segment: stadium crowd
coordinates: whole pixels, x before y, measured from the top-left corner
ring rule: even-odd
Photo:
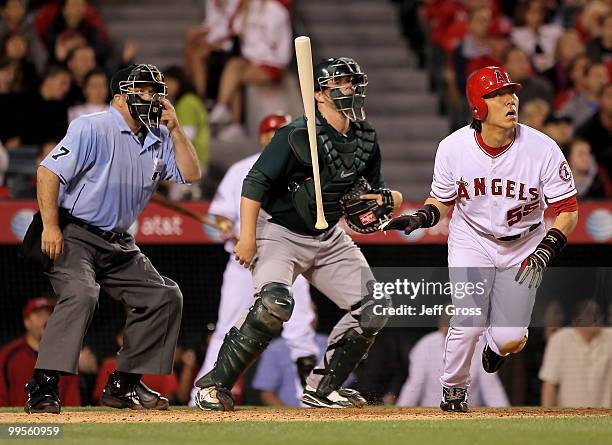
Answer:
[[[562,147],[573,172],[580,199],[612,199],[612,5],[604,0],[433,0],[425,1],[394,0],[405,37],[430,78],[431,91],[438,96],[439,112],[448,116],[451,131],[468,123],[470,113],[463,93],[469,72],[487,65],[504,65],[514,81],[521,83],[521,121],[549,135]],[[110,99],[108,86],[110,74],[138,59],[134,42],[113,42],[96,6],[85,0],[0,0],[0,107],[4,111],[0,123],[0,198],[35,198],[35,166],[64,135],[70,122],[81,115],[106,110]],[[291,62],[291,0],[207,0],[205,22],[185,32],[183,66],[164,67],[169,97],[176,106],[178,118],[195,146],[204,173],[209,162],[211,138],[231,142],[245,137],[244,87],[248,85],[276,85]],[[540,348],[538,363],[523,364],[528,373],[539,376],[538,400],[528,399],[527,403],[551,406],[612,406],[612,329],[601,327],[604,309],[589,301],[578,304],[573,319],[582,318],[580,326],[558,329],[564,317],[551,315],[549,328],[535,329],[529,347]],[[430,406],[438,403],[443,336],[449,320],[441,319],[439,329],[421,337],[406,336],[404,331],[384,330],[366,360],[355,372],[353,384],[375,403]],[[0,406],[23,406],[24,386],[34,366],[37,348],[54,301],[46,297],[29,300],[22,311],[25,334],[0,350]],[[281,337],[264,352],[252,381],[240,381],[234,395],[239,402],[247,384],[260,392],[259,402],[270,405],[298,405],[299,378]],[[108,375],[114,368],[114,357],[99,357],[86,345],[81,352],[78,377],[62,378],[61,397],[64,405],[95,404]],[[144,382],[177,404],[186,404],[199,365],[196,350],[178,347],[173,375],[144,377]],[[474,374],[473,405],[508,406],[510,398],[498,376]],[[166,192],[172,200],[205,198],[199,187],[168,186]],[[31,168],[11,169],[12,159],[31,159]],[[24,181],[9,181],[11,175],[31,177]],[[121,347],[120,331],[113,340]],[[586,316],[594,327],[584,327]],[[325,345],[325,337],[321,334],[318,342]]]
[[[464,92],[467,78],[474,70],[491,65],[505,66],[513,81],[522,83],[523,88],[518,94],[520,101],[520,121],[545,133],[560,145],[576,178],[578,193],[580,199],[602,199],[612,197],[611,177],[612,171],[612,4],[602,0],[434,0],[418,2],[407,0],[395,0],[400,6],[402,28],[413,50],[418,54],[421,66],[427,70],[432,92],[438,96],[439,112],[448,115],[450,131],[469,124],[470,114]]]

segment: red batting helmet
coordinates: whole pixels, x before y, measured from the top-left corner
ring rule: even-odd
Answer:
[[[291,118],[289,115],[271,114],[264,117],[260,123],[259,130],[259,135],[272,130],[276,130],[286,125],[291,122]]]
[[[487,117],[488,108],[483,97],[499,89],[509,86],[513,87],[515,94],[522,88],[521,84],[512,82],[508,74],[503,68],[495,66],[488,66],[475,71],[467,79],[466,93],[473,119],[483,120]]]

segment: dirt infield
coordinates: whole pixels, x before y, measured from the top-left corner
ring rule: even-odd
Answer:
[[[0,412],[0,423],[126,423],[161,422],[208,422],[212,423],[225,422],[280,422],[303,421],[317,422],[338,421],[382,421],[462,419],[549,418],[602,417],[612,416],[612,409],[562,409],[540,408],[507,408],[501,409],[475,408],[469,413],[462,414],[442,412],[438,409],[428,408],[414,408],[370,407],[359,409],[291,409],[253,408],[245,407],[232,412],[204,412],[197,409],[178,408],[160,412],[120,410],[122,411],[96,409],[88,410],[64,410],[61,415],[28,415],[24,413],[8,412]]]

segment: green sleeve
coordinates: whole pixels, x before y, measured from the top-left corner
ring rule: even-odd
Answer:
[[[288,126],[278,130],[272,140],[264,150],[244,180],[242,190],[242,196],[257,201],[262,202],[263,198],[267,195],[275,182],[286,177],[288,172],[296,161],[289,144],[288,137],[291,128]]]

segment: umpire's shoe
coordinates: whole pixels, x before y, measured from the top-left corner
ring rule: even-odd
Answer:
[[[357,391],[352,389],[347,389],[341,388],[325,396],[318,394],[316,390],[310,386],[306,386],[301,397],[301,401],[308,406],[319,408],[350,408],[355,407],[360,408],[367,404],[367,402],[363,396]]]
[[[451,388],[443,387],[443,391],[442,400],[440,404],[440,408],[444,411],[459,412],[468,412],[469,408],[467,401],[467,388]]]
[[[229,411],[234,411],[234,402],[231,391],[221,385],[216,385],[199,388],[195,398],[195,405],[202,410]]]
[[[136,410],[146,409],[161,410],[167,410],[169,406],[168,399],[160,395],[160,393],[153,391],[144,384],[141,380],[135,381],[124,381],[119,379],[114,373],[110,375],[99,401],[100,405],[121,409],[128,408]]]
[[[482,363],[484,370],[488,373],[494,373],[498,371],[509,356],[509,354],[505,356],[501,356],[494,352],[487,344],[483,350],[482,355]]]
[[[46,413],[59,414],[61,410],[58,388],[59,380],[59,375],[51,375],[41,370],[35,370],[33,378],[29,380],[25,387],[25,392],[27,393],[27,397],[24,409],[26,413],[30,414],[39,413]]]

